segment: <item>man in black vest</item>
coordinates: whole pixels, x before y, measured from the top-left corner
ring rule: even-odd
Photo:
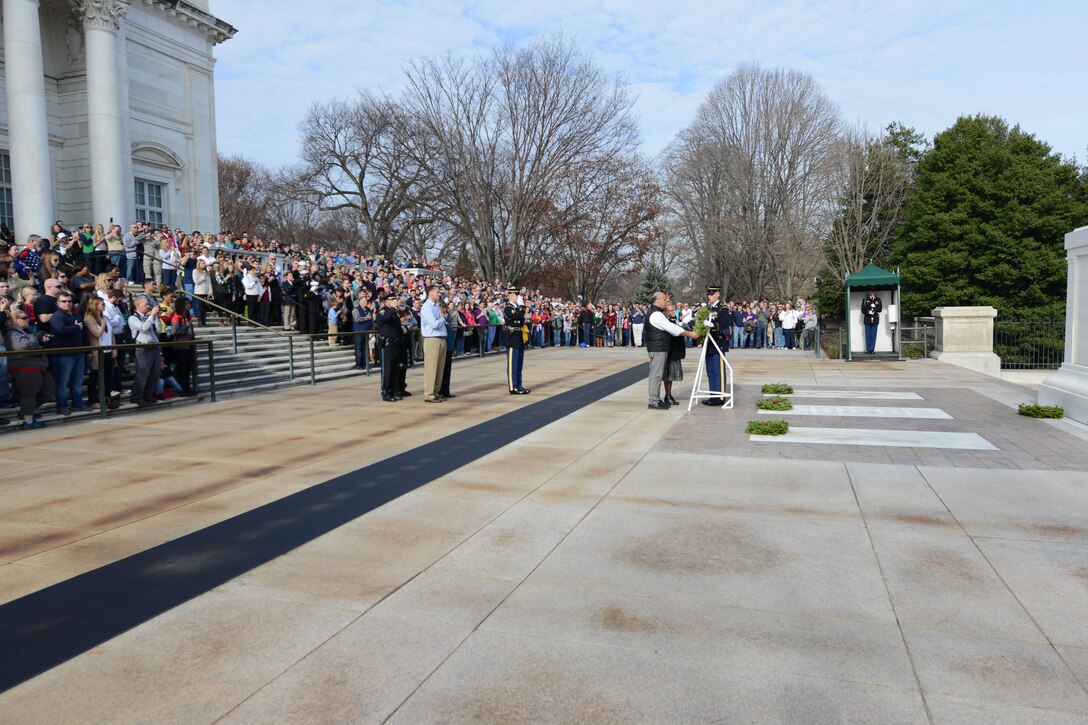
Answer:
[[[664,293],[654,291],[651,303],[650,312],[645,329],[645,343],[649,358],[649,409],[668,410],[671,405],[660,397],[660,388],[666,365],[671,338],[682,335],[694,339],[698,339],[698,334],[692,331],[687,331],[667,318],[664,312],[666,301]]]

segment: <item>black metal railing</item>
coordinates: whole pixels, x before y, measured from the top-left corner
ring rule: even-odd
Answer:
[[[826,359],[843,359],[845,352],[845,331],[840,320],[829,319],[827,320],[819,320],[814,345],[816,357],[822,357]]]
[[[927,358],[930,352],[935,349],[936,337],[936,327],[933,318],[915,318],[915,324],[910,326],[899,326],[899,332],[900,354],[901,358]]]
[[[88,374],[97,376],[99,413],[99,418],[108,418],[110,412],[107,405],[108,389],[105,374],[106,366],[104,358],[107,352],[132,350],[190,347],[194,348],[191,384],[194,393],[199,393],[198,384],[199,360],[195,348],[201,346],[207,346],[209,402],[217,402],[214,341],[209,339],[198,339],[185,341],[166,341],[148,344],[111,344],[107,346],[78,346],[58,348],[49,347],[24,350],[10,350],[0,351],[0,357],[9,358],[74,354],[97,355],[97,370],[90,370]]]
[[[226,314],[230,318],[232,354],[238,354],[238,324],[252,326],[287,340],[288,380],[296,380],[295,339],[309,346],[309,378],[312,385],[316,385],[317,379],[315,347],[321,340],[332,341],[363,336],[365,375],[370,376],[373,371],[369,353],[378,334],[375,330],[365,331],[339,330],[331,332],[298,333],[283,331],[264,325],[245,315],[217,304],[207,299],[179,289],[177,293]],[[481,358],[500,351],[503,323],[491,323],[484,325],[465,325],[459,328],[465,336],[474,335],[473,345],[469,345],[466,338],[466,348],[474,348],[472,355]],[[410,367],[421,360],[422,351],[418,328],[407,331],[408,358]],[[497,331],[490,345],[484,343],[485,332],[493,327]]]
[[[1058,369],[1064,360],[1065,342],[1065,320],[1058,318],[1025,319],[997,318],[994,322],[994,351],[1001,359],[1001,369]]]

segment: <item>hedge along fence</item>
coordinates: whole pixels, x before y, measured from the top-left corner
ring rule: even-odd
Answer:
[[[1021,319],[997,318],[994,323],[994,351],[1001,359],[1001,368],[1006,369],[1058,369],[1064,360],[1065,338],[1065,320],[1056,318]]]

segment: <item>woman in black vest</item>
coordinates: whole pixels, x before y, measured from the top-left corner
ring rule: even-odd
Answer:
[[[664,388],[664,400],[672,405],[679,405],[678,401],[672,395],[673,382],[683,381],[682,361],[686,356],[685,336],[671,337],[663,380]],[[669,303],[666,310],[667,316],[671,319],[675,318],[676,309],[673,304]]]

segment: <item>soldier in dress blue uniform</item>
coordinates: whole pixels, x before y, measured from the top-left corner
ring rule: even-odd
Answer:
[[[874,292],[870,291],[862,301],[862,310],[864,329],[866,354],[875,354],[875,350],[877,339],[877,333],[882,306],[882,302],[880,298],[876,296]]]
[[[524,348],[523,330],[526,323],[525,318],[526,308],[518,303],[518,290],[511,286],[507,291],[507,303],[503,309],[504,324],[503,331],[507,357],[507,376],[509,393],[513,395],[525,395],[531,391],[522,386],[522,375]]]
[[[708,338],[704,343],[706,347],[705,365],[710,390],[724,393],[726,373],[723,354],[729,350],[730,338],[733,317],[725,306],[720,303],[720,287],[707,287],[707,294],[710,313],[705,323],[708,328],[708,337],[712,337],[721,350],[721,354]],[[724,397],[703,399],[702,405],[721,407],[726,402]]]

